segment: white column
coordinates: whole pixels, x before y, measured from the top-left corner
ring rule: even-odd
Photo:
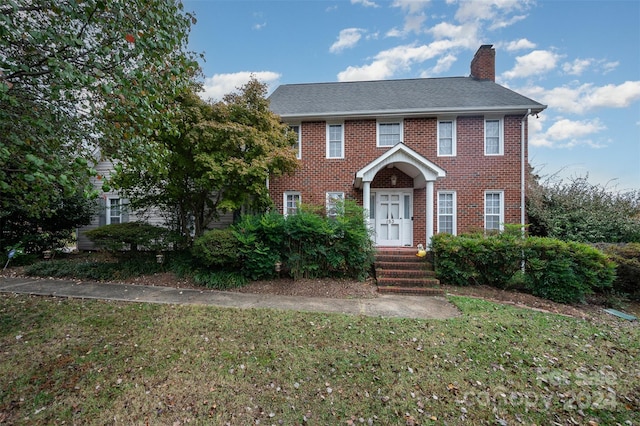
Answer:
[[[434,221],[434,181],[427,181],[426,185],[426,241],[425,248],[427,248],[433,235]]]
[[[365,218],[365,223],[368,229],[371,229],[370,218],[370,213],[371,209],[370,202],[370,181],[363,181],[363,206]]]

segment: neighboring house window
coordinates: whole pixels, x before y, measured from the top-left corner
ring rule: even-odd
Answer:
[[[118,198],[109,198],[107,201],[107,207],[106,224],[117,224],[122,223],[122,217],[121,200]]]
[[[456,192],[438,192],[438,233],[448,233],[456,236]]]
[[[394,146],[402,141],[403,128],[402,121],[398,122],[378,122],[377,129],[377,147],[390,147]]]
[[[296,153],[298,159],[301,159],[301,126],[299,125],[290,125],[290,129],[296,133],[297,135],[297,139],[296,143],[292,146],[295,149]]]
[[[344,133],[342,124],[327,124],[327,145],[326,152],[327,158],[344,158]]]
[[[503,120],[499,118],[487,118],[485,121],[485,155],[503,155],[503,148],[504,144],[503,139]]]
[[[438,120],[438,156],[456,156],[456,120]]]
[[[485,230],[502,230],[504,221],[504,212],[503,191],[487,191],[485,194]]]
[[[342,205],[344,201],[344,192],[328,192],[326,195],[326,211],[328,217],[334,218],[340,214],[340,210],[342,209]]]
[[[289,191],[284,193],[284,216],[295,214],[297,214],[299,206],[301,202],[301,196],[300,192]]]

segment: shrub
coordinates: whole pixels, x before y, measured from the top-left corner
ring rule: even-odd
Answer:
[[[561,303],[573,303],[583,301],[585,296],[595,291],[602,291],[610,288],[615,276],[615,265],[600,251],[586,244],[562,241],[555,239],[538,237],[523,239],[507,234],[502,234],[486,236],[478,235],[453,236],[440,233],[432,238],[436,272],[439,278],[447,283],[457,285],[484,284],[500,288],[518,285],[535,295]],[[523,256],[525,260],[525,273],[521,275],[521,268]]]
[[[195,282],[208,288],[212,288],[220,290],[225,290],[242,286],[247,283],[247,279],[240,273],[236,271],[197,271],[192,275]]]
[[[117,252],[126,250],[137,251],[143,248],[147,250],[165,250],[171,247],[175,239],[168,229],[141,222],[128,222],[126,223],[105,225],[95,229],[85,232],[86,236],[99,247],[111,252]]]
[[[605,252],[613,262],[617,263],[616,278],[613,284],[613,290],[618,293],[621,293],[634,300],[640,300],[640,243],[631,243],[627,244],[597,244],[596,247]]]
[[[231,229],[214,229],[205,232],[202,236],[195,239],[193,244],[192,251],[193,256],[201,262],[205,267],[216,267],[226,269],[232,269],[240,267],[241,253],[241,245],[234,234]]]
[[[233,226],[234,234],[241,244],[242,260],[242,270],[245,276],[252,279],[275,277],[275,263],[280,262],[284,272],[290,274],[294,279],[336,276],[345,276],[363,279],[368,273],[373,262],[373,249],[364,220],[363,210],[352,202],[347,200],[339,209],[340,214],[334,218],[324,216],[322,208],[311,206],[302,206],[297,214],[286,217],[276,213],[270,213],[260,216],[243,216],[239,222]]]

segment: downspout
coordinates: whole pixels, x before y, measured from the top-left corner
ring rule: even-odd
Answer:
[[[526,192],[525,177],[525,127],[526,121],[531,113],[530,107],[527,112],[523,117],[521,121],[521,237],[524,241],[525,237],[525,203],[526,199],[525,196]],[[524,275],[526,268],[526,264],[524,252],[524,247],[521,253],[521,270]]]
[[[525,196],[526,192],[525,177],[525,121],[531,113],[530,107],[527,112],[523,117],[521,123],[521,219],[520,217],[521,225],[521,231],[523,240],[525,236]]]

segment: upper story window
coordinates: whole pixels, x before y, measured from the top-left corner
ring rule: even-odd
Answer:
[[[451,119],[447,120],[443,119],[438,121],[438,133],[437,137],[438,139],[437,148],[438,156],[456,156],[456,119]]]
[[[109,198],[107,201],[107,207],[106,224],[118,224],[122,223],[122,214],[121,203],[119,198]]]
[[[503,122],[502,118],[485,118],[484,130],[485,140],[485,155],[503,155],[504,150],[503,131]]]
[[[283,207],[284,205],[283,214],[286,216],[292,214],[297,214],[301,201],[301,196],[300,192],[294,191],[288,191],[284,193]]]
[[[438,192],[438,216],[437,221],[438,233],[448,233],[454,235],[456,234],[456,193],[451,191],[442,192]]]
[[[296,133],[297,137],[297,141],[292,146],[296,152],[297,158],[301,160],[301,126],[297,124],[295,125],[291,125],[289,126],[292,131]]]
[[[327,124],[327,139],[326,154],[327,158],[344,158],[344,128],[343,124]]]
[[[327,192],[326,197],[326,211],[328,217],[334,218],[340,214],[343,205],[344,199],[344,192]]]
[[[504,217],[504,195],[502,191],[487,191],[485,194],[485,230],[493,230],[500,231],[503,229]]]
[[[402,141],[403,129],[403,124],[401,120],[397,122],[377,122],[377,147],[390,147],[394,146]]]

